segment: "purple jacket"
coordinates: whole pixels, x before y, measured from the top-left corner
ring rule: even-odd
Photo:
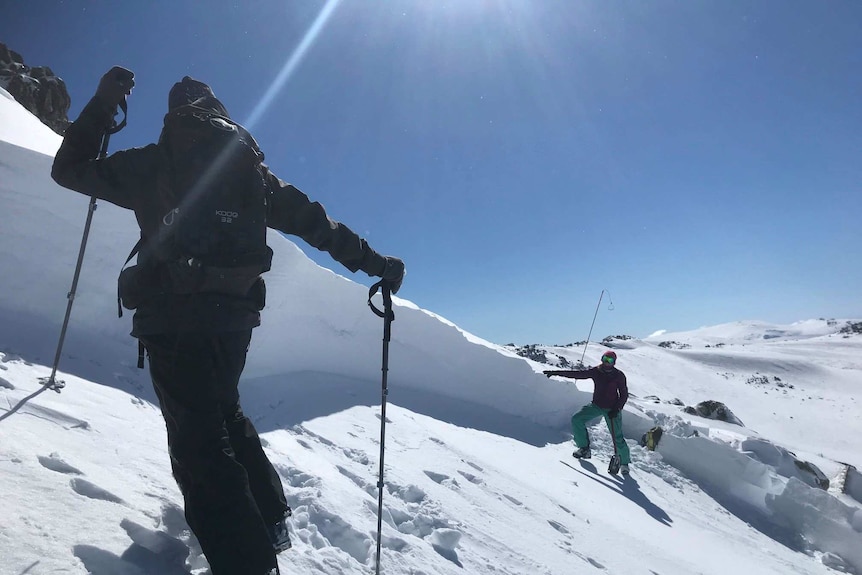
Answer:
[[[616,368],[606,369],[594,367],[586,370],[559,371],[550,372],[554,375],[575,379],[593,379],[594,383],[593,404],[601,408],[609,410],[621,410],[627,401],[628,397],[627,383],[625,374]]]

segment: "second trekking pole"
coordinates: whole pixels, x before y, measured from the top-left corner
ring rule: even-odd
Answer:
[[[614,454],[611,459],[609,464],[608,473],[612,475],[617,475],[620,469],[621,463],[621,458],[618,452],[616,440],[616,436],[614,422],[614,418],[609,418],[611,433],[611,438],[614,449]]]
[[[385,437],[386,410],[388,391],[388,362],[389,342],[391,338],[391,324],[394,319],[394,313],[392,309],[391,287],[387,280],[382,280],[372,286],[369,291],[368,304],[374,313],[384,319],[384,327],[382,361],[382,394],[380,440],[380,452],[378,482],[377,540],[375,574],[379,575],[380,571],[381,542],[382,534],[382,521],[384,484],[383,480],[384,472]],[[382,311],[375,307],[371,298],[381,289],[384,306]]]
[[[46,388],[51,389],[59,393],[66,384],[61,380],[57,380],[56,375],[69,322],[82,266],[87,243],[94,213],[97,207],[95,196],[91,196],[76,265],[70,290],[67,294],[67,306],[53,362],[51,375],[47,379],[43,378],[42,383]],[[115,122],[104,132],[100,149],[97,159],[104,159],[107,155],[107,151],[111,135],[118,132],[126,125],[127,105],[125,99],[119,104],[124,114],[123,120],[118,126]]]
[[[578,368],[580,369],[584,367],[584,363],[583,362],[585,355],[587,347],[589,344],[591,335],[601,303],[603,297],[607,290],[603,289],[600,295],[588,335],[584,348],[581,360],[580,360]],[[613,303],[612,300],[610,305],[609,310],[613,310]],[[610,300],[610,295],[608,292],[608,296]]]

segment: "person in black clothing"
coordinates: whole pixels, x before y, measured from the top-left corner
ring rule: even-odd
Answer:
[[[609,350],[602,355],[600,365],[586,370],[556,370],[542,371],[547,377],[558,376],[575,379],[593,379],[595,385],[592,401],[572,416],[571,422],[573,438],[578,448],[572,455],[577,458],[591,458],[589,434],[585,424],[596,417],[603,417],[612,433],[621,464],[620,471],[625,475],[629,474],[630,452],[622,431],[622,410],[628,398],[627,384],[625,374],[616,367],[617,357],[615,351]]]
[[[276,553],[290,546],[285,519],[290,512],[279,476],[264,453],[257,432],[241,409],[238,387],[254,327],[259,326],[264,292],[261,277],[245,295],[218,293],[176,293],[162,285],[140,298],[133,320],[132,334],[146,347],[153,384],[166,424],[172,470],[185,499],[185,515],[209,562],[213,575],[260,575],[277,573]],[[165,141],[98,157],[102,138],[134,84],[132,73],[116,66],[102,77],[96,93],[66,132],[54,162],[52,176],[61,186],[134,210],[143,236],[151,236],[155,223],[166,215],[154,213],[150,202],[155,190],[173,173]],[[329,218],[322,206],[260,164],[266,196],[266,226],[300,237],[314,247],[324,250],[348,269],[383,278],[393,294],[399,290],[405,271],[401,259],[380,255],[348,227]],[[229,121],[227,110],[207,85],[186,76],[169,91],[169,112],[187,105]]]

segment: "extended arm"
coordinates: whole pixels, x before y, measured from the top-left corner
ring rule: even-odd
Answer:
[[[310,245],[320,250],[328,252],[334,259],[353,272],[361,270],[371,276],[382,277],[392,282],[392,292],[396,293],[403,277],[404,264],[396,258],[381,255],[371,248],[366,241],[345,225],[329,218],[324,208],[320,203],[311,201],[308,196],[292,185],[278,178],[268,168],[264,170],[268,186],[271,191],[271,208],[269,213],[268,226],[287,234],[298,236]]]
[[[556,370],[542,371],[547,377],[558,376],[574,379],[589,379],[593,377],[595,368],[591,368],[586,370]]]

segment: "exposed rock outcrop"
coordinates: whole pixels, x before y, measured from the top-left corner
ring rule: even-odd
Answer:
[[[45,66],[30,67],[24,64],[23,57],[15,51],[11,50],[4,44],[0,42],[0,86],[10,93],[19,103],[57,133],[62,135],[70,123],[67,116],[71,103],[71,99],[63,80],[55,75],[49,67]]]
[[[701,402],[694,407],[686,407],[683,411],[690,414],[710,419],[723,421],[737,425],[744,426],[741,420],[733,414],[733,413],[726,405],[717,401],[710,400]]]

